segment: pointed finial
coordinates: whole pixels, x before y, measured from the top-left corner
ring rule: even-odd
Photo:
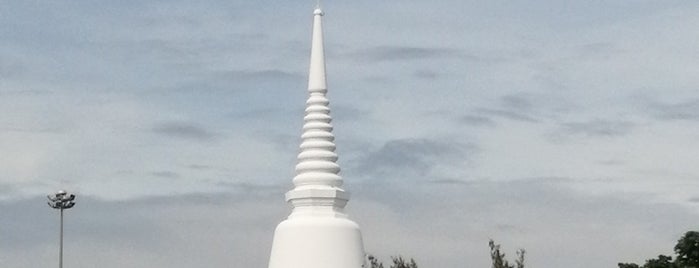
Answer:
[[[314,15],[319,15],[323,16],[324,14],[321,8],[321,5],[320,0],[317,0],[316,6],[314,10]]]
[[[321,9],[315,9],[314,14],[312,35],[311,56],[309,78],[309,91],[314,92],[323,92],[327,89],[326,80],[324,48],[323,47],[323,40],[322,19],[323,13]]]

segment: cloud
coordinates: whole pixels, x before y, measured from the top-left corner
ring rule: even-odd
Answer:
[[[438,184],[444,184],[451,185],[449,184],[457,185],[470,184],[474,182],[469,181],[454,179],[432,179],[434,180],[430,180],[429,183]]]
[[[413,73],[413,75],[414,77],[427,80],[434,80],[438,78],[440,76],[439,75],[436,71],[430,70],[418,70]]]
[[[0,53],[0,78],[5,79],[11,79],[21,75],[26,72],[26,66],[21,61],[7,57],[3,57]]]
[[[532,123],[537,123],[540,121],[532,116],[514,111],[500,109],[480,108],[476,109],[476,113],[485,115],[495,117],[503,118],[516,121]]]
[[[532,109],[534,105],[531,100],[533,97],[529,95],[521,94],[511,94],[500,97],[500,100],[503,106],[513,110],[522,111],[527,111]]]
[[[614,56],[625,53],[627,52],[618,48],[617,48],[615,44],[608,42],[595,42],[582,45],[579,50],[579,60],[604,59],[608,59]]]
[[[458,117],[458,122],[468,125],[473,126],[494,126],[495,122],[490,118],[485,116],[469,115],[466,115]]]
[[[357,221],[361,224],[368,251],[381,256],[400,254],[414,258],[423,266],[457,267],[466,259],[471,266],[488,266],[487,243],[491,237],[512,251],[524,247],[528,252],[527,258],[530,265],[541,267],[600,267],[626,260],[642,261],[646,253],[656,254],[670,250],[678,235],[694,227],[699,214],[685,207],[664,203],[648,203],[648,196],[640,194],[589,194],[573,190],[573,186],[581,181],[565,178],[530,178],[505,181],[480,180],[452,183],[429,183],[418,186],[410,182],[382,185],[368,180],[357,186],[349,205]],[[583,245],[602,240],[607,242],[592,248]],[[584,259],[590,255],[600,256],[594,260]],[[557,252],[553,258],[549,253],[553,251]],[[569,241],[577,241],[572,247]],[[580,256],[581,251],[586,252],[585,256]]]
[[[77,196],[75,208],[65,211],[65,263],[72,266],[89,267],[179,267],[203,265],[207,267],[223,267],[231,263],[244,264],[248,267],[262,267],[267,261],[275,225],[287,215],[282,193],[272,196],[250,192],[242,192],[238,194],[227,193],[215,194],[195,194],[155,197],[125,201],[105,201],[89,196]],[[3,242],[0,246],[0,261],[4,266],[22,268],[49,266],[56,259],[58,213],[47,206],[44,197],[33,198],[0,202],[0,209],[13,217],[1,217]]]
[[[165,178],[169,178],[173,179],[182,177],[178,173],[170,171],[158,171],[154,172],[152,172],[149,174],[156,177]]]
[[[605,160],[597,161],[597,165],[598,164],[605,166],[621,166],[627,164],[623,161],[612,159],[609,160]]]
[[[476,146],[469,144],[465,144],[457,142],[439,141],[428,139],[399,139],[389,141],[385,143],[379,148],[373,151],[360,156],[351,162],[352,173],[356,173],[362,175],[370,175],[382,177],[387,176],[402,176],[406,174],[421,175],[429,174],[436,166],[443,165],[447,165],[467,159],[476,151]]]
[[[271,70],[255,70],[257,71],[249,70],[231,71],[220,73],[220,77],[221,76],[233,81],[245,80],[246,81],[260,81],[271,80],[276,81],[283,80],[281,81],[292,80],[301,80],[306,79],[304,75],[288,72],[286,71],[270,69]]]
[[[572,136],[595,137],[612,137],[628,135],[636,125],[635,123],[627,121],[614,121],[608,120],[597,119],[593,120],[580,122],[563,123],[555,135],[565,137]]]
[[[2,126],[4,127],[0,127],[0,132],[7,132],[28,133],[59,133],[63,130],[62,129],[56,128],[34,128],[20,127],[6,126]]]
[[[196,170],[207,170],[215,168],[209,165],[195,164],[191,164],[186,166],[188,167],[188,168]]]
[[[367,119],[369,117],[369,113],[367,110],[352,106],[344,105],[331,105],[333,120],[340,122],[360,122]]]
[[[479,108],[474,109],[472,114],[464,115],[457,118],[457,121],[468,124],[485,125],[492,126],[495,122],[494,118],[504,119],[521,122],[532,123],[539,123],[550,116],[554,111],[559,111],[558,106],[550,101],[551,97],[539,94],[525,93],[520,92],[503,95],[498,98],[495,107]]]
[[[383,258],[399,254],[416,259],[421,266],[459,267],[466,260],[473,266],[488,266],[487,241],[491,237],[508,249],[526,248],[528,262],[539,267],[599,267],[625,260],[642,261],[647,252],[657,253],[670,250],[678,235],[696,226],[699,214],[676,205],[664,203],[649,203],[647,196],[628,194],[587,194],[573,190],[571,186],[580,182],[571,178],[522,178],[514,181],[479,180],[466,182],[440,183],[427,182],[417,185],[410,182],[385,184],[368,181],[350,184],[353,195],[348,208],[351,218],[360,224],[367,251]],[[288,208],[283,199],[284,187],[230,183],[224,193],[170,195],[109,202],[92,196],[78,196],[76,207],[66,212],[65,261],[76,266],[112,268],[119,267],[187,267],[198,263],[207,267],[223,267],[232,263],[244,264],[248,267],[262,267],[267,264],[275,226],[289,214]],[[5,243],[0,243],[0,258],[7,267],[28,268],[49,265],[55,261],[57,213],[45,205],[45,196],[37,196],[30,198],[0,201],[0,210],[14,217],[0,217],[0,232]],[[578,254],[582,251],[598,257],[593,260]],[[606,243],[590,248],[589,244],[601,240]],[[552,249],[558,254],[551,258]]]
[[[191,140],[202,141],[210,141],[214,139],[216,135],[210,132],[204,128],[196,124],[185,122],[164,122],[153,126],[152,131],[157,134],[169,137]]]
[[[290,190],[285,186],[273,184],[261,184],[242,182],[220,182],[216,185],[230,189],[235,190],[239,190],[245,192],[268,195],[273,196],[277,195],[279,196],[283,195],[286,191]]]
[[[350,184],[353,194],[348,207],[351,218],[361,224],[366,250],[383,258],[399,254],[416,259],[421,266],[459,267],[466,258],[471,265],[488,266],[487,241],[491,237],[509,249],[526,248],[528,263],[542,267],[599,267],[624,260],[642,261],[646,252],[657,253],[670,250],[678,235],[696,226],[699,214],[676,205],[649,203],[647,196],[628,194],[591,195],[572,190],[571,186],[581,182],[565,178],[530,178],[511,181],[478,180],[467,182],[414,184],[410,183],[384,184],[368,181]],[[263,267],[267,263],[275,226],[290,213],[283,199],[284,187],[240,184],[229,184],[226,192],[160,196],[118,201],[106,201],[92,196],[78,195],[76,207],[66,211],[65,261],[76,266],[99,267],[185,267],[197,263],[211,267],[222,267],[232,263],[241,263],[251,267]],[[1,234],[5,243],[0,243],[0,258],[7,267],[28,268],[54,263],[58,218],[57,212],[46,206],[44,195],[29,198],[0,201],[0,210],[13,217],[0,217]],[[584,262],[579,255],[582,250],[598,257]],[[590,248],[589,244],[604,238],[605,244]],[[554,248],[558,254],[553,257],[549,254]]]
[[[699,121],[699,99],[693,99],[674,103],[656,103],[652,104],[653,109],[657,118],[665,120],[680,120]]]
[[[488,266],[487,238],[494,237],[506,248],[526,247],[535,267],[609,267],[621,260],[639,260],[671,248],[680,232],[697,226],[696,210],[685,210],[680,206],[696,206],[692,177],[697,173],[687,149],[696,145],[694,124],[697,120],[696,36],[688,25],[697,25],[697,4],[647,1],[643,3],[576,2],[574,9],[569,3],[516,1],[506,5],[458,1],[352,2],[328,2],[327,29],[329,76],[335,90],[332,97],[339,149],[349,188],[355,194],[349,208],[362,225],[368,249],[379,254],[404,254],[426,267]],[[55,262],[57,215],[45,206],[44,198],[16,199],[66,185],[119,202],[83,197],[67,217],[67,265],[79,267],[228,267],[265,267],[274,225],[287,215],[282,193],[289,187],[301,122],[287,115],[303,109],[311,10],[290,1],[274,6],[263,2],[206,0],[142,2],[11,1],[0,18],[3,40],[0,52],[1,143],[3,179],[14,183],[0,186],[0,221],[0,267],[47,267]],[[643,178],[646,182],[617,185],[580,180],[573,182],[560,179],[499,182],[521,176],[585,176],[591,173],[602,177]],[[634,113],[626,110],[629,94],[638,90],[674,98],[668,102],[655,102]],[[549,130],[566,137],[589,137],[588,143],[559,146],[541,138]],[[648,125],[648,132],[637,131],[637,115],[649,113],[658,120],[672,120],[671,129],[660,123]],[[629,193],[666,193],[674,203],[657,204],[649,201],[659,199]],[[25,132],[51,129],[66,130],[59,135]],[[220,191],[224,194],[175,194]],[[638,170],[663,170],[662,175]],[[585,188],[587,195],[569,189]],[[420,116],[437,109],[436,116]]]
[[[407,46],[379,46],[358,51],[350,54],[349,57],[378,62],[390,61],[413,60],[436,59],[443,58],[449,58],[456,57],[460,55],[459,51],[453,49],[443,48],[411,47]]]
[[[2,197],[8,197],[13,196],[19,193],[19,189],[18,188],[15,184],[7,183],[0,183],[0,200],[5,199]]]
[[[27,89],[17,89],[13,90],[4,90],[0,91],[0,96],[31,96],[48,95],[53,94],[56,92],[49,90]]]
[[[227,97],[234,95],[238,98],[243,98],[253,100],[245,104],[259,104],[258,98],[268,97],[270,93],[286,95],[303,88],[305,77],[302,75],[276,69],[260,70],[234,70],[212,71],[199,74],[188,79],[164,88],[160,90],[172,93],[184,94],[188,100],[195,98],[204,98],[210,103],[220,102],[222,100],[229,100]],[[202,95],[202,92],[207,92],[207,95]],[[192,103],[185,103],[185,105],[192,105]],[[210,96],[214,93],[216,93],[215,97]]]

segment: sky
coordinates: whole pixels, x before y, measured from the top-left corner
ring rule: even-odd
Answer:
[[[616,267],[617,262],[642,262],[659,254],[669,255],[682,233],[699,228],[699,37],[699,2],[667,0],[569,1],[453,1],[322,1],[330,103],[345,189],[353,194],[346,211],[362,228],[366,251],[386,261],[393,255],[414,258],[421,267],[489,267],[488,239],[501,243],[509,258],[523,247],[528,267],[551,268]],[[4,2],[0,10],[0,267],[28,268],[54,266],[58,256],[58,212],[47,207],[45,196],[62,188],[78,195],[76,207],[66,212],[65,267],[118,267],[266,267],[275,226],[290,213],[282,195],[291,189],[305,103],[312,17],[315,1],[164,0],[160,1],[29,0]]]

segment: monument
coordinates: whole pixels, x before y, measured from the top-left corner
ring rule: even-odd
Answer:
[[[344,180],[339,176],[340,168],[337,162],[338,157],[336,153],[328,99],[326,98],[327,88],[322,24],[323,12],[320,8],[315,8],[313,15],[313,28],[311,54],[308,87],[309,97],[306,103],[302,139],[296,167],[296,175],[293,179],[294,188],[286,193],[286,201],[293,207],[290,216],[278,225],[275,231],[269,264],[269,268],[360,268],[365,266],[365,255],[359,226],[348,217],[343,210],[349,199],[349,194],[341,188]]]

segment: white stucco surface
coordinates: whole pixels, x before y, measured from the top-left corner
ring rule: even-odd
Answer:
[[[306,103],[302,139],[296,172],[293,182],[295,187],[286,194],[286,200],[294,207],[289,217],[278,225],[275,232],[269,265],[269,268],[359,268],[365,265],[365,254],[359,226],[344,213],[344,208],[349,200],[349,194],[341,188],[343,181],[339,175],[340,167],[336,162],[338,158],[332,130],[329,102],[325,95],[327,90],[322,28],[322,20],[323,12],[317,8],[314,12],[311,57],[309,73],[309,97]]]

